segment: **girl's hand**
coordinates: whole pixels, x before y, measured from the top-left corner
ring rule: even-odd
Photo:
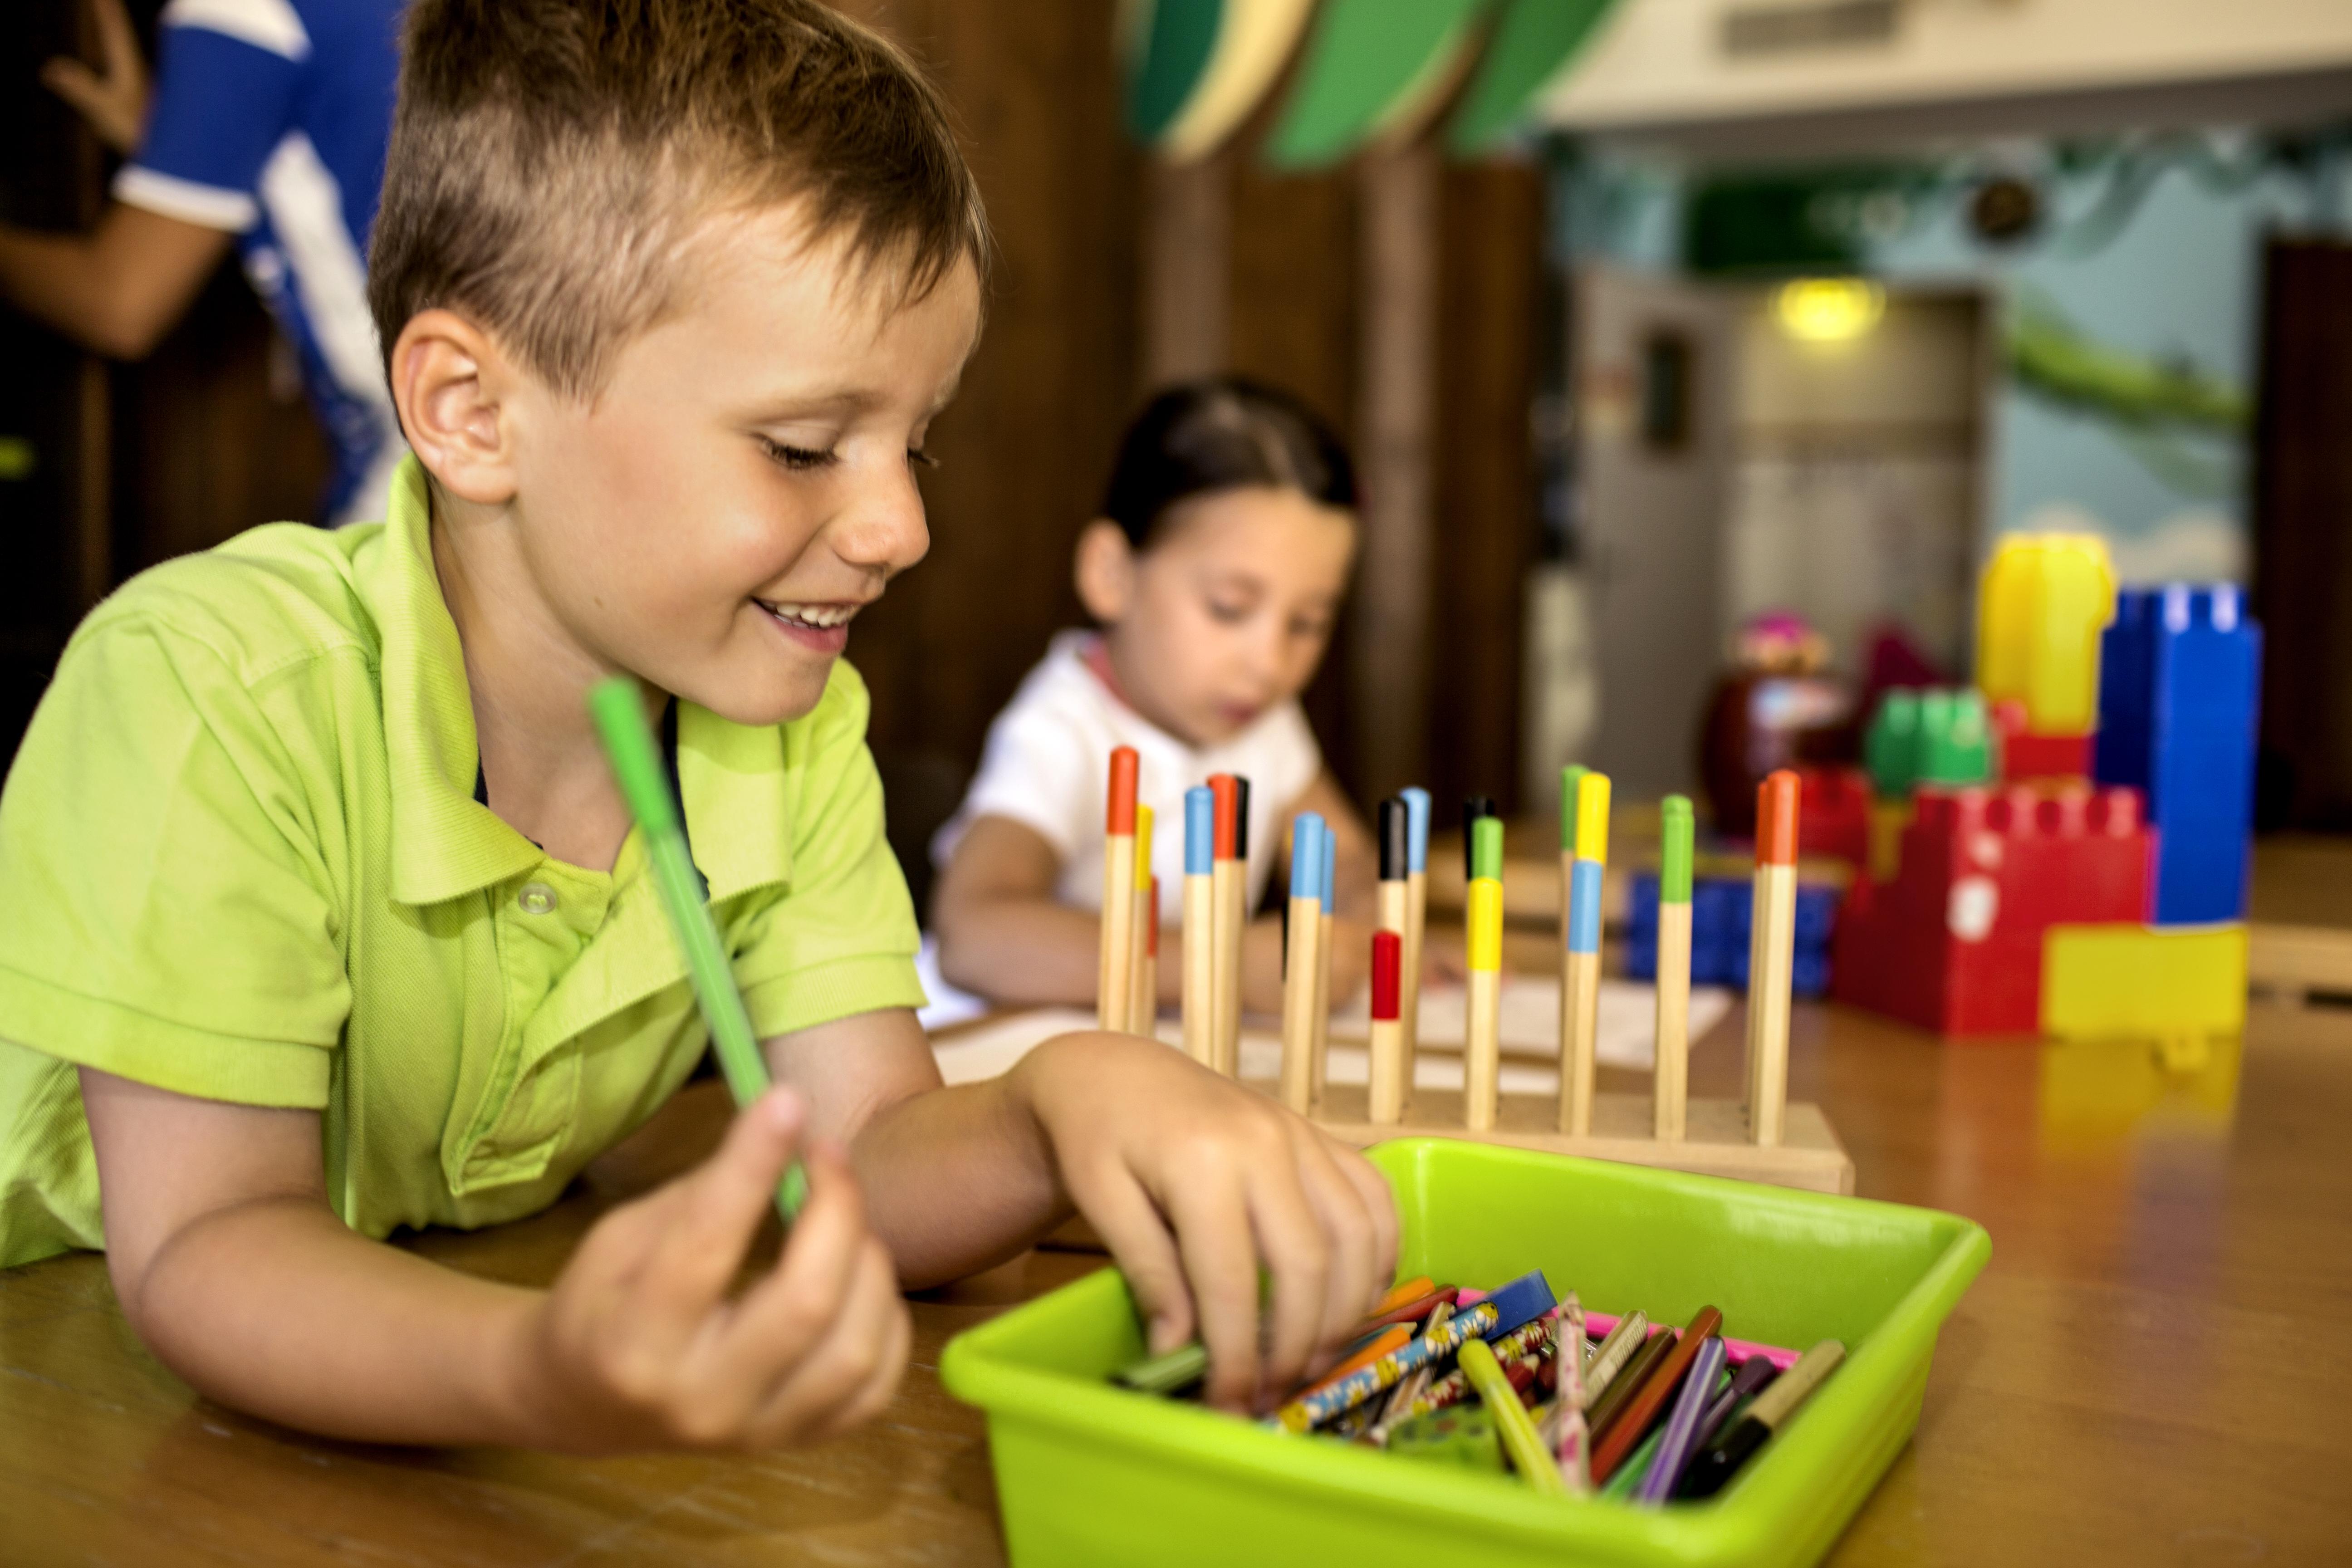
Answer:
[[[126,158],[135,151],[143,132],[150,99],[148,73],[122,0],[91,0],[103,64],[95,71],[79,59],[66,56],[53,57],[43,65],[40,78],[46,86],[78,111],[102,142]]]
[[[908,1362],[910,1323],[887,1253],[867,1228],[862,1195],[841,1152],[819,1140],[804,1154],[812,1192],[775,1268],[737,1296],[728,1292],[772,1207],[778,1181],[800,1141],[806,1110],[792,1089],[776,1089],[737,1116],[720,1149],[701,1167],[599,1221],[523,1329],[516,1356],[517,1396],[551,1445],[586,1452],[662,1447],[750,1450],[823,1441],[870,1419],[889,1403]]]
[[[1398,1235],[1395,1202],[1383,1177],[1361,1156],[1264,1096],[1214,1074],[1162,1045],[1130,1036],[1090,1033],[1063,1037],[1034,1049],[1008,1076],[1007,1086],[1043,1128],[1068,1194],[1113,1251],[1148,1321],[1150,1348],[1160,1352],[1199,1336],[1210,1351],[1209,1400],[1215,1405],[1264,1410],[1337,1357],[1393,1277]],[[1260,1270],[1271,1280],[1269,1331],[1260,1354]]]

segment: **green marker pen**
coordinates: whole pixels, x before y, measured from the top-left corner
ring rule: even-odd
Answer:
[[[689,858],[677,802],[672,796],[645,712],[638,683],[625,676],[599,681],[589,692],[589,708],[626,802],[644,836],[653,875],[669,925],[687,960],[691,986],[718,1055],[724,1078],[739,1108],[749,1107],[772,1083],[750,1019],[705,900],[703,885]],[[776,1194],[779,1213],[789,1226],[807,1200],[807,1178],[797,1158],[786,1169]]]

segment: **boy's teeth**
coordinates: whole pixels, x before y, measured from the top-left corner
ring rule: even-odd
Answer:
[[[771,612],[780,617],[819,628],[830,627],[845,622],[854,612],[846,607],[779,603],[765,605]]]

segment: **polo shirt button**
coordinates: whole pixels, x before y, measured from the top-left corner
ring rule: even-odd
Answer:
[[[525,885],[519,893],[518,903],[526,913],[536,916],[551,913],[557,908],[558,900],[555,891],[544,883],[534,881]]]

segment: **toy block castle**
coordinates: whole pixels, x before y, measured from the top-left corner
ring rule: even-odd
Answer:
[[[2246,942],[2243,929],[2261,638],[2235,586],[2175,584],[2116,595],[2103,547],[2093,538],[2031,535],[2005,540],[1984,574],[1979,619],[1979,691],[1891,695],[1872,724],[1864,750],[1880,796],[1911,801],[1897,850],[1857,877],[1839,914],[1832,986],[1836,998],[1958,1039],[2034,1035],[2185,1037],[2231,1032],[2243,1024]]]

